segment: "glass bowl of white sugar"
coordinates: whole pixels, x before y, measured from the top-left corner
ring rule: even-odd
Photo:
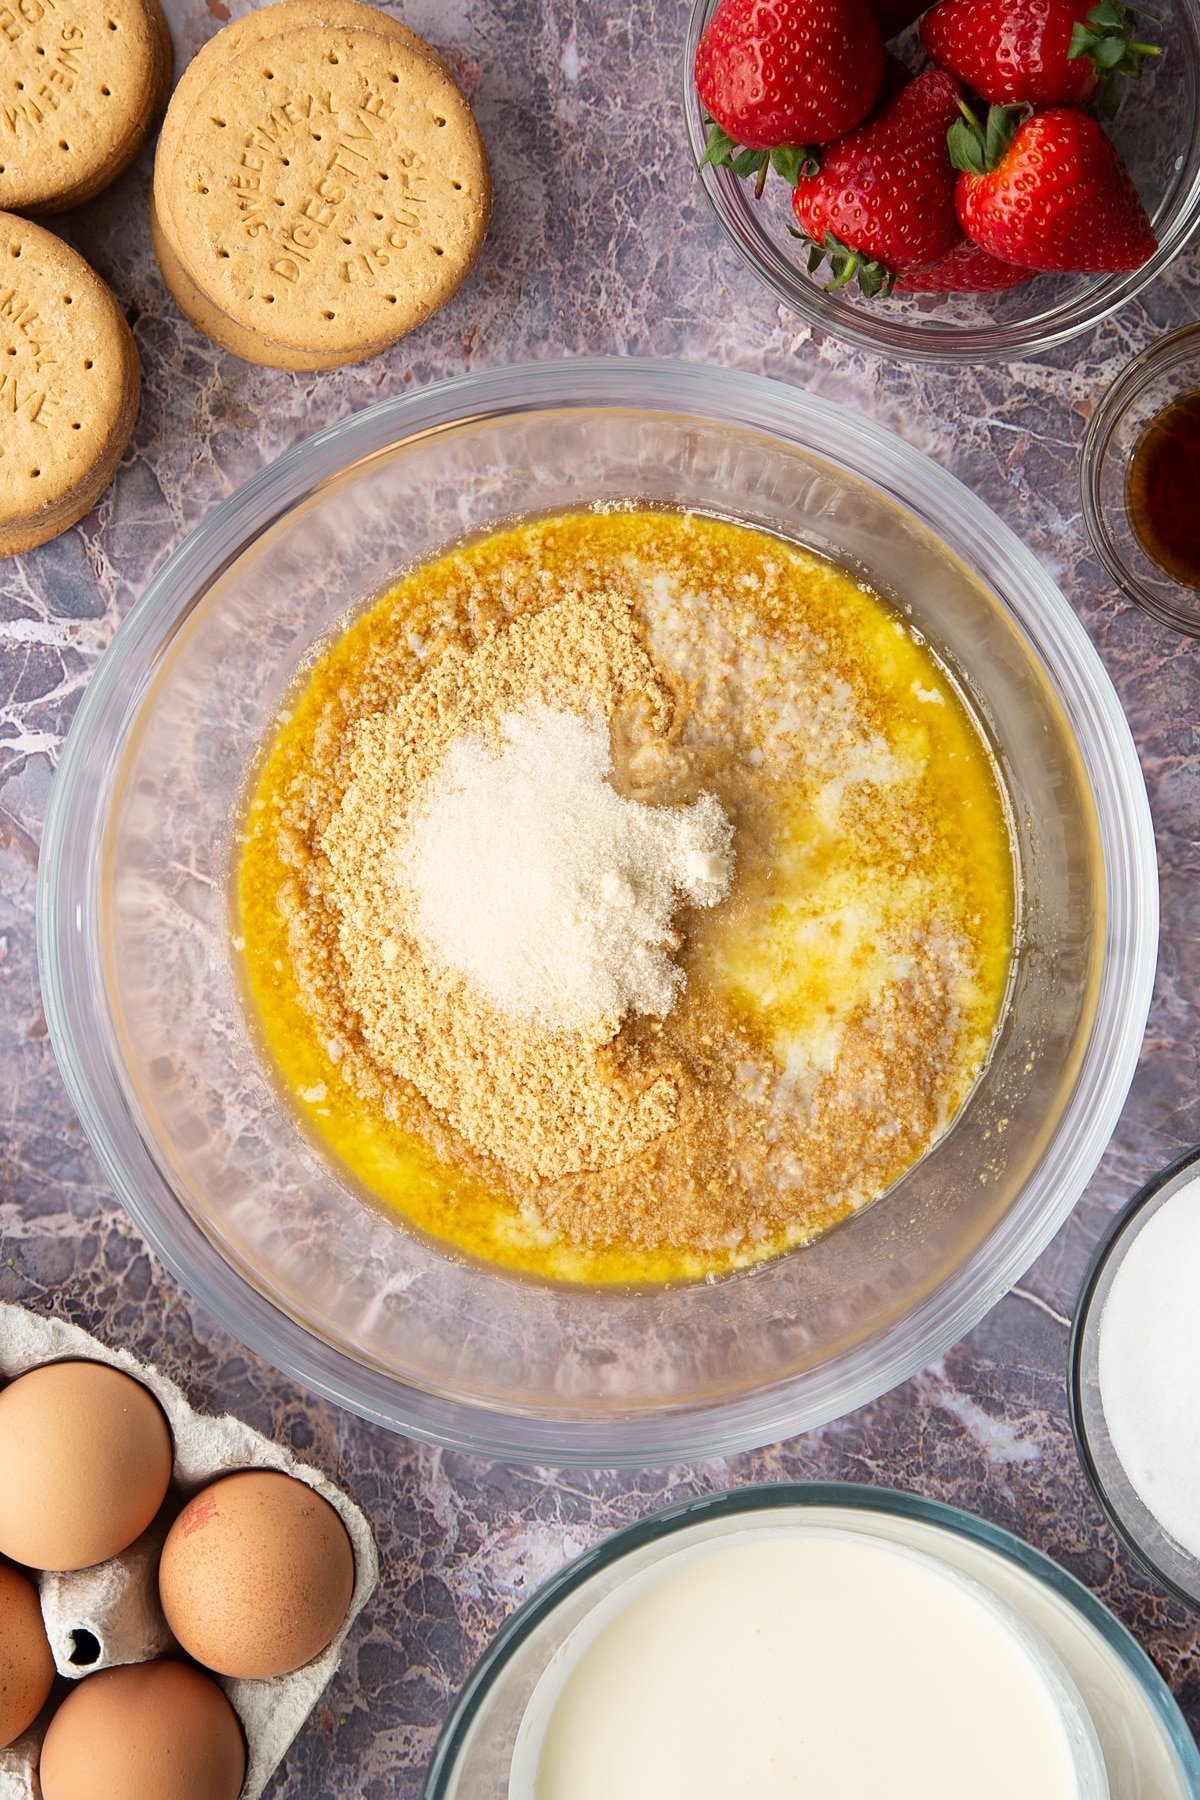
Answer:
[[[1115,1534],[1156,1581],[1190,1607],[1200,1606],[1200,1146],[1187,1150],[1146,1184],[1117,1218],[1094,1257],[1078,1302],[1069,1353],[1069,1392],[1073,1427],[1083,1467]]]

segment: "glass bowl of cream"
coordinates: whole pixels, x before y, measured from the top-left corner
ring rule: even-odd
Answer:
[[[1200,1609],[1200,1309],[1195,1302],[1200,1279],[1200,1147],[1185,1151],[1141,1189],[1116,1218],[1096,1252],[1080,1292],[1069,1347],[1068,1385],[1072,1423],[1083,1467],[1099,1503],[1118,1538],[1157,1582],[1190,1607]]]
[[[105,1171],[148,1242],[191,1293],[243,1343],[325,1396],[395,1430],[485,1455],[566,1464],[635,1464],[726,1453],[818,1426],[903,1381],[971,1328],[1043,1249],[1090,1180],[1124,1101],[1142,1039],[1157,946],[1157,876],[1150,818],[1133,740],[1104,666],[1048,572],[967,488],[886,431],[823,399],[731,370],[611,357],[482,372],[393,399],[317,435],[257,475],[192,534],[150,585],[88,687],[62,758],[41,855],[40,957],[47,1021],[66,1082]],[[247,1017],[228,902],[242,800],[282,702],[321,644],[412,567],[512,521],[582,506],[620,508],[632,501],[756,526],[858,572],[939,660],[978,720],[1008,798],[1022,914],[1004,1011],[989,1060],[946,1132],[883,1196],[804,1247],[717,1280],[603,1288],[525,1277],[448,1250],[383,1206],[300,1126]]]
[[[773,1797],[812,1792],[860,1800],[884,1792],[895,1799],[1024,1794],[1031,1800],[1182,1800],[1194,1790],[1200,1758],[1168,1689],[1134,1641],[1087,1591],[1030,1546],[957,1510],[910,1495],[848,1484],[782,1484],[697,1498],[618,1532],[555,1576],[510,1619],[468,1680],[437,1746],[425,1783],[424,1800],[589,1800],[599,1794]]]

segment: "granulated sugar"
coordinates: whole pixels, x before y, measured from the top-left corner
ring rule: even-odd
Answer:
[[[654,807],[621,797],[610,784],[611,760],[607,722],[538,707],[500,719],[498,749],[474,733],[456,739],[421,802],[398,858],[400,875],[416,892],[416,931],[440,962],[465,974],[501,1012],[559,1030],[592,1030],[602,1021],[612,1027],[626,1014],[665,1016],[685,979],[671,952],[679,946],[671,921],[680,899],[711,907],[728,891],[732,866],[732,830],[717,799],[704,793],[689,807]]]
[[[1139,1231],[1124,1256],[1102,1311],[1098,1351],[1098,1372],[1103,1409],[1112,1444],[1134,1490],[1161,1525],[1191,1556],[1200,1557],[1200,1309],[1200,1176],[1171,1196]]]

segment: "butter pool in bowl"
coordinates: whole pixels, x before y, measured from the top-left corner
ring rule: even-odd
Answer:
[[[148,590],[92,681],[67,744],[47,828],[40,905],[43,982],[53,1040],[76,1105],[118,1193],[167,1265],[242,1340],[319,1391],[398,1430],[495,1455],[605,1464],[724,1452],[818,1424],[886,1390],[963,1334],[1030,1263],[1082,1191],[1110,1134],[1133,1071],[1149,999],[1158,922],[1153,842],[1137,759],[1116,697],[1089,642],[1046,573],[975,497],[921,456],[840,408],[756,378],[690,366],[611,359],[550,364],[469,377],[382,405],[312,439],[255,478],[188,540]],[[610,520],[658,513],[809,550],[874,595],[898,642],[920,647],[973,727],[1004,794],[1016,870],[1018,937],[990,1055],[948,1124],[881,1195],[812,1241],[744,1267],[622,1269],[504,1266],[454,1229],[456,1185],[442,1155],[435,1181],[384,1197],[369,1158],[348,1159],[318,1114],[343,1115],[335,1037],[333,1075],[305,1085],[247,988],[242,877],[249,802],[270,774],[281,706],[293,721],[317,672],[403,578],[454,548],[563,513]],[[346,880],[370,888],[374,866],[347,837]],[[720,834],[697,845],[719,896]],[[418,1092],[429,1071],[413,1059],[405,1077]],[[429,1063],[445,1057],[444,1038],[425,1036]],[[697,799],[684,782],[676,813]]]

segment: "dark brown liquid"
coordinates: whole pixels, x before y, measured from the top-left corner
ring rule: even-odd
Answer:
[[[1150,421],[1142,432],[1134,448],[1127,477],[1127,507],[1134,530],[1147,555],[1180,584],[1200,589],[1200,391],[1180,397]]]

